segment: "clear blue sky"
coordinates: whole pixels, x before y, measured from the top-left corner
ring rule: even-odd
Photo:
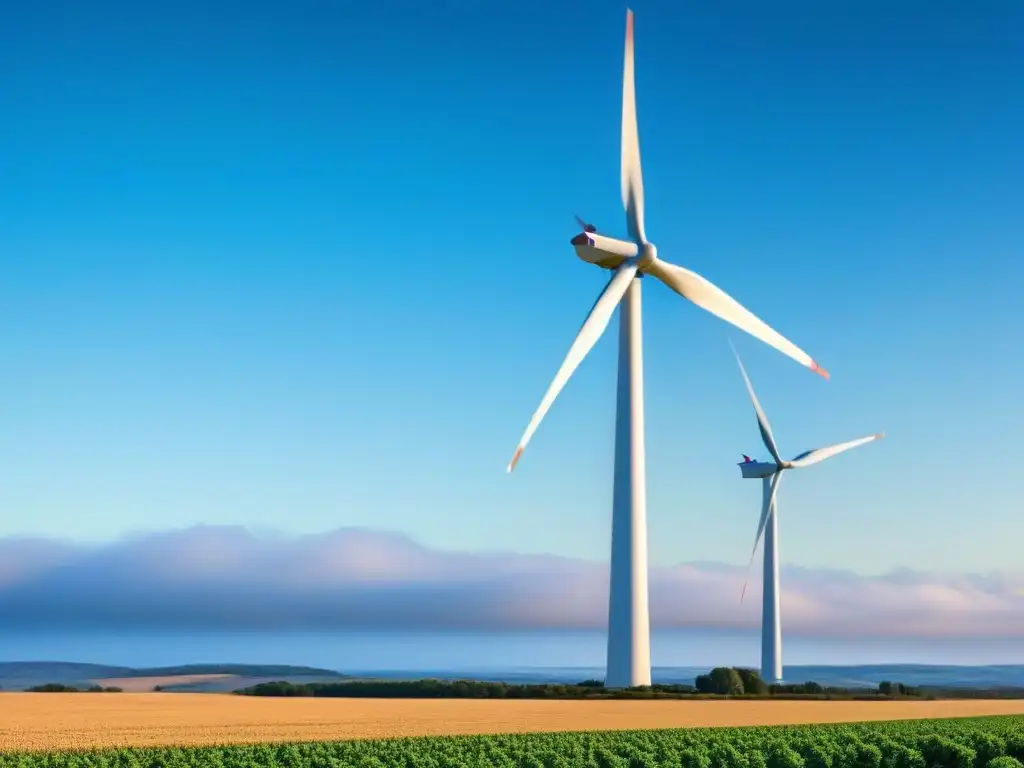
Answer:
[[[604,338],[556,403],[511,477],[505,463],[606,276],[574,257],[575,211],[611,234],[624,235],[618,164],[624,12],[622,3],[316,3],[187,1],[161,5],[104,0],[93,3],[20,3],[6,11],[0,40],[0,532],[103,540],[135,530],[224,522],[310,533],[347,524],[400,529],[433,546],[516,549],[605,558],[608,550],[616,335]],[[1024,530],[1018,465],[1024,368],[1018,348],[1024,332],[1024,6],[1017,2],[683,3],[636,3],[638,107],[650,234],[662,256],[705,274],[818,359],[834,376],[828,383],[740,333],[733,333],[785,454],[885,429],[887,440],[786,478],[780,500],[784,562],[878,572],[894,566],[980,570],[1015,567]],[[649,508],[652,559],[746,561],[756,524],[760,488],[738,477],[740,452],[764,455],[723,325],[649,280],[645,285]]]

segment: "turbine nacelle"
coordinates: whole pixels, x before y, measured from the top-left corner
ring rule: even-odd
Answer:
[[[630,240],[622,240],[598,234],[591,224],[586,229],[573,237],[570,242],[574,247],[577,257],[587,263],[596,265],[606,269],[615,270],[628,259],[636,257],[638,270],[644,271],[657,262],[657,247],[652,243],[645,242],[640,246]]]
[[[761,462],[752,460],[737,463],[741,470],[742,477],[745,479],[761,479],[769,477],[780,470],[780,466],[773,462]]]
[[[605,236],[592,231],[585,230],[572,238],[571,243],[574,247],[578,258],[589,264],[593,264],[606,269],[615,270],[626,260],[637,256],[639,249],[635,243]]]

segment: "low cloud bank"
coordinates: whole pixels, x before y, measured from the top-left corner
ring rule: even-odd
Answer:
[[[398,534],[349,528],[309,537],[257,536],[242,527],[200,527],[130,538],[98,546],[77,545],[43,539],[0,538],[0,614],[7,629],[100,629],[133,628],[236,630],[335,630],[358,629],[426,630],[602,629],[606,626],[608,565],[554,556],[491,552],[470,553],[430,549]],[[1024,578],[999,575],[939,574],[900,570],[875,578],[847,572],[783,567],[783,614],[787,632],[812,636],[915,637],[1002,637],[1024,635]],[[650,570],[651,623],[656,627],[755,628],[759,620],[760,584],[756,567],[744,604],[738,602],[745,569],[715,563],[692,563]]]

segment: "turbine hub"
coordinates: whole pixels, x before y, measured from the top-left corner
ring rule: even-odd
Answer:
[[[644,269],[649,267],[657,260],[657,249],[655,245],[651,243],[644,243],[640,245],[638,257],[638,269]]]

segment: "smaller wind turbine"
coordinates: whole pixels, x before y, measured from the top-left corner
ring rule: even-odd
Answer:
[[[762,440],[773,460],[769,462],[753,461],[747,455],[739,465],[743,479],[762,479],[762,511],[741,597],[742,602],[754,557],[762,535],[765,536],[763,563],[762,636],[761,677],[768,682],[782,681],[782,647],[779,582],[777,493],[782,474],[786,470],[807,467],[851,449],[884,437],[883,432],[826,447],[806,451],[787,461],[781,459],[768,421],[758,401],[739,354],[732,346],[756,415]]]

